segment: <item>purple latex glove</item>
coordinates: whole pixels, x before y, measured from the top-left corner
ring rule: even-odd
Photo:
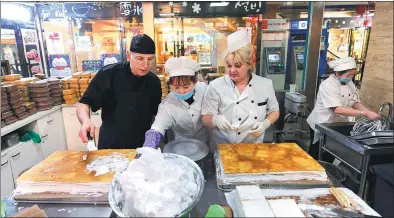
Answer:
[[[158,148],[163,137],[163,135],[159,132],[155,130],[151,129],[145,133],[145,143],[144,141],[143,147],[150,147],[156,149]],[[141,155],[142,154],[137,154],[136,159],[138,159]]]

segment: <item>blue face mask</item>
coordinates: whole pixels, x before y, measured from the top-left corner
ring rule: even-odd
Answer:
[[[352,80],[351,78],[341,78],[339,79],[341,83],[346,84]]]
[[[183,100],[184,101],[192,97],[194,93],[194,89],[192,89],[192,90],[186,93],[182,94],[180,94],[176,92],[174,92],[175,97],[179,100]]]

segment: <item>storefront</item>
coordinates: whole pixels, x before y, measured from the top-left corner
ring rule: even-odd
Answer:
[[[224,68],[225,64],[223,59],[227,49],[226,38],[228,35],[240,29],[245,28],[251,32],[252,42],[257,52],[258,24],[259,15],[266,13],[266,3],[264,2],[200,2],[154,2],[154,11],[155,37],[157,53],[157,64],[161,69],[167,59],[173,56],[189,56],[200,63],[206,73],[221,75],[224,73]]]
[[[10,74],[20,74],[24,77],[30,76],[44,72],[42,58],[42,52],[36,28],[35,17],[36,16],[34,6],[30,4],[14,3],[2,3],[1,12],[2,16],[1,23],[1,59],[8,61],[10,68]],[[2,74],[6,74],[6,72],[2,72]]]
[[[101,2],[91,3],[68,3],[44,4],[38,4],[37,8],[39,12],[40,22],[42,27],[43,37],[46,47],[49,72],[51,76],[69,76],[75,72],[96,72],[102,67],[109,64],[126,61],[126,51],[129,46],[132,36],[143,33],[142,18],[142,3],[133,2],[107,3]]]

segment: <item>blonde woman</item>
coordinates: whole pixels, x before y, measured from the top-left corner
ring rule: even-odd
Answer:
[[[272,81],[254,74],[253,51],[248,31],[240,30],[227,36],[228,53],[225,58],[226,64],[226,75],[211,82],[208,87],[205,95],[202,107],[202,120],[205,126],[212,128],[211,151],[215,150],[217,144],[224,143],[258,143],[263,141],[265,130],[271,125],[276,122],[279,117],[279,107],[273,87]]]

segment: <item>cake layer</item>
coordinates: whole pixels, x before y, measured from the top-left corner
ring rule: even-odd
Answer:
[[[100,182],[107,183],[111,182],[114,176],[114,171],[97,175],[95,171],[89,168],[95,169],[106,168],[105,164],[108,164],[102,158],[108,156],[117,156],[121,159],[129,159],[130,161],[134,159],[137,151],[133,149],[106,149],[108,150],[86,151],[56,151],[44,160],[21,175],[16,182],[18,187],[21,182],[45,182],[68,183],[74,184],[79,183],[85,183]],[[103,160],[102,163],[97,163],[97,159]],[[94,166],[88,168],[93,161]],[[109,165],[114,163],[108,163]]]
[[[319,172],[325,172],[324,168],[315,160],[303,150],[295,143],[282,143],[278,144],[218,144],[218,150],[223,166],[225,174],[256,173],[271,173],[294,172],[306,172],[310,171]]]

